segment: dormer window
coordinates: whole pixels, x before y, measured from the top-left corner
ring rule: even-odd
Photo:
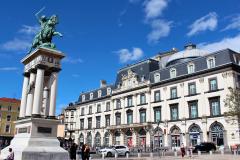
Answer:
[[[102,91],[100,89],[98,92],[98,97],[99,99],[102,95]]]
[[[176,78],[176,69],[175,68],[171,68],[170,71],[170,78]]]
[[[85,95],[82,95],[82,100],[84,103],[85,99]]]
[[[207,63],[208,69],[215,67],[215,57],[208,57],[207,59]]]
[[[111,88],[107,88],[107,95],[110,95],[111,93]]]
[[[194,73],[195,71],[195,64],[193,63],[189,63],[187,67],[188,67],[188,74]]]
[[[154,82],[157,83],[155,82],[160,82],[160,73],[155,73],[154,76]]]
[[[90,100],[94,99],[93,98],[93,93],[90,93]]]
[[[145,80],[145,76],[142,76],[141,78],[141,82],[144,82]]]

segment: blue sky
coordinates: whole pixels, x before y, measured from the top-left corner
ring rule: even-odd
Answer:
[[[196,44],[201,48],[211,51],[218,50],[224,48],[231,48],[240,52],[240,4],[239,0],[152,0],[66,0],[52,1],[48,0],[29,1],[8,0],[1,2],[0,11],[1,24],[0,37],[0,72],[1,76],[0,83],[0,97],[4,97],[21,98],[22,82],[23,78],[22,75],[23,65],[19,62],[27,52],[31,44],[34,35],[38,29],[38,25],[34,14],[45,6],[45,10],[41,13],[50,17],[53,14],[58,14],[60,22],[56,29],[64,35],[64,38],[55,37],[54,42],[59,50],[65,53],[66,57],[62,64],[62,70],[59,77],[59,83],[57,103],[57,112],[59,113],[62,107],[73,101],[77,100],[79,95],[82,91],[86,91],[98,88],[100,79],[105,79],[109,83],[114,83],[118,69],[134,62],[153,56],[157,53],[169,50],[174,47],[182,50],[185,44],[191,42]]]

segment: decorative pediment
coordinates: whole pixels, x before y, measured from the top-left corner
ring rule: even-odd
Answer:
[[[122,82],[122,84],[121,88],[129,88],[134,87],[137,83],[138,85],[138,78],[137,80],[138,75],[130,69],[127,71],[127,74],[123,74],[121,78]]]
[[[137,74],[130,69],[128,70],[126,75],[122,75],[122,81],[128,80],[133,78],[137,78]]]

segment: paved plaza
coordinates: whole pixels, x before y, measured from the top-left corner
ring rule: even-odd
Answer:
[[[177,157],[172,156],[160,157],[162,158],[156,157],[151,158],[149,157],[143,157],[139,158],[137,157],[133,157],[129,158],[128,159],[129,160],[160,160],[158,159],[165,160],[175,160],[180,159],[185,160],[189,159],[194,160],[240,160],[240,156],[238,155],[239,156],[229,155],[205,155],[197,156],[199,155],[195,155],[192,157],[185,157],[183,158],[179,156]],[[123,160],[127,158],[123,157],[121,158],[105,158],[108,160]],[[91,159],[99,160],[102,158],[97,159],[93,158]]]

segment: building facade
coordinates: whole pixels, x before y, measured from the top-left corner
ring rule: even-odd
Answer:
[[[69,128],[71,132],[66,131],[66,138],[73,138],[77,144],[87,143],[93,147],[104,146],[108,146],[117,144],[126,145],[131,148],[140,147],[145,149],[162,147],[179,148],[182,143],[186,146],[195,145],[201,142],[213,142],[219,146],[224,145],[226,147],[240,142],[239,129],[237,119],[233,117],[227,117],[223,114],[228,111],[228,107],[224,103],[227,94],[229,94],[229,87],[234,88],[239,87],[240,70],[240,54],[228,49],[218,51],[211,53],[196,48],[195,44],[188,44],[183,51],[179,51],[173,50],[166,53],[159,54],[154,57],[123,68],[118,71],[116,81],[112,86],[102,82],[100,88],[89,92],[81,93],[77,102],[66,108],[65,113],[65,125]]]
[[[20,100],[16,99],[8,98],[0,98],[0,147],[2,147],[8,145],[13,137],[14,137],[15,131],[15,126],[14,121],[16,121],[19,115],[20,105]]]

